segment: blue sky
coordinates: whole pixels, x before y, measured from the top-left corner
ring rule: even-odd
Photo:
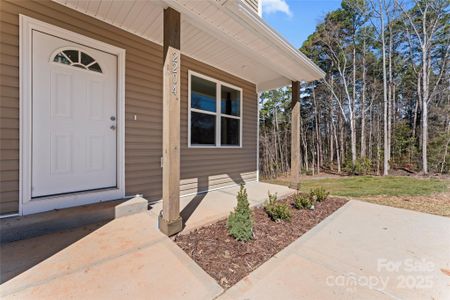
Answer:
[[[326,13],[340,7],[341,0],[263,0],[263,19],[273,28],[277,31],[293,45],[297,48],[299,48],[309,35],[314,32],[316,25],[322,20]]]

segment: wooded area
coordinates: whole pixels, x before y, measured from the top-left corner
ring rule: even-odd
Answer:
[[[328,171],[341,173],[389,175],[389,169],[402,169],[408,172],[435,173],[448,173],[450,168],[449,156],[450,130],[450,80],[449,67],[450,21],[448,0],[423,0],[402,2],[398,0],[343,0],[340,9],[328,13],[300,49],[326,72],[326,77],[320,81],[301,84],[301,125],[300,144],[302,173],[312,174]],[[290,168],[290,127],[291,91],[288,87],[261,93],[260,100],[260,173],[262,177],[271,178],[286,174]]]

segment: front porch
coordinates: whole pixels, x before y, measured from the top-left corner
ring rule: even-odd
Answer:
[[[180,200],[180,195],[258,179],[258,93],[265,90],[292,84],[292,187],[297,184],[299,172],[299,82],[314,80],[323,77],[323,72],[301,53],[270,28],[244,1],[216,1],[204,2],[162,0],[156,1],[130,1],[118,4],[110,1],[55,1],[5,2],[4,9],[11,41],[2,41],[10,50],[12,72],[7,74],[14,113],[10,117],[14,124],[6,142],[12,145],[6,161],[8,177],[2,184],[0,214],[10,220],[41,212],[116,199],[128,199],[137,194],[142,195],[151,202],[163,199],[157,213],[163,212],[158,223],[162,231],[169,236],[198,225],[196,214],[191,214],[192,207],[209,212],[215,217],[227,215],[217,212],[224,208],[229,211],[233,205],[221,207],[215,202],[203,195]],[[73,68],[92,49],[100,53],[90,57],[101,64],[101,77],[101,84],[110,95],[98,103],[108,103],[108,109],[98,108],[98,113],[86,115],[92,99],[86,99],[88,83],[73,89],[74,95],[63,90],[53,93],[51,87],[72,87],[72,78],[86,79],[81,72],[89,71],[88,66]],[[92,126],[80,126],[86,118],[102,122],[93,134],[108,145],[106,152],[97,147],[87,154],[82,143],[70,148],[72,131],[82,142],[91,132]],[[68,103],[79,97],[86,100],[77,102],[77,121],[65,121],[47,113],[52,103]],[[52,72],[70,72],[65,85],[50,84]],[[38,132],[46,137],[62,136],[59,150],[48,150],[52,144],[34,135]],[[47,225],[37,221],[32,231],[46,230]],[[76,221],[84,219],[75,212],[75,218],[66,224],[80,226]],[[105,206],[105,214],[113,217],[115,212]],[[45,93],[59,94],[51,102]],[[73,61],[64,53],[72,48]],[[67,125],[68,133],[55,132]],[[56,55],[62,55],[68,64],[56,59]],[[63,115],[70,115],[71,105],[67,106]],[[36,75],[39,66],[43,70],[42,77]],[[61,121],[64,126],[51,123],[53,119]],[[37,84],[39,78],[45,78],[45,82]],[[263,189],[262,200],[268,192]],[[19,229],[20,238],[26,238]],[[30,79],[19,82],[19,78]],[[50,168],[59,165],[58,170]]]
[[[167,237],[160,233],[158,227],[158,216],[162,208],[162,202],[149,206],[151,210],[121,217],[116,214],[113,220],[109,214],[108,219],[102,220],[97,216],[94,224],[86,224],[82,227],[60,230],[54,228],[53,232],[27,239],[0,244],[0,256],[7,258],[1,260],[1,288],[0,293],[2,297],[13,296],[17,297],[35,295],[60,298],[77,297],[86,293],[93,297],[112,295],[116,297],[122,293],[130,292],[137,297],[144,295],[154,283],[155,278],[171,281],[175,271],[179,275],[180,286],[171,286],[171,290],[176,291],[173,296],[189,295],[193,296],[203,292],[206,298],[214,296],[221,292],[221,287],[199,267]],[[182,234],[227,216],[236,204],[236,196],[239,186],[230,187],[204,193],[180,198],[180,208],[184,223]],[[294,191],[286,187],[260,182],[251,182],[246,185],[250,203],[254,206],[263,204],[267,197],[268,192],[277,193],[281,199]],[[92,210],[98,208],[104,216],[103,205],[94,204],[76,208],[79,219],[85,218],[87,212],[93,214]],[[41,219],[44,213],[47,217],[51,213],[62,216],[67,216],[67,211],[76,212],[71,208],[27,216],[27,223],[34,224],[30,218]],[[115,285],[119,282],[125,286],[121,291],[115,290],[111,283]],[[132,288],[127,278],[132,274],[134,278]],[[83,291],[77,288],[83,285]],[[132,268],[143,268],[136,271]],[[111,211],[115,209],[108,205]],[[61,286],[65,289],[55,289]]]

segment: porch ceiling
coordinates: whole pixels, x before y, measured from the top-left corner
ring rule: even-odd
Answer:
[[[276,33],[240,0],[195,1],[183,0],[138,0],[122,1],[100,0],[53,0],[59,3],[113,25],[161,45],[163,29],[163,9],[169,6],[181,12],[181,49],[182,53],[191,57],[254,83],[260,91],[287,85],[292,81],[310,81],[323,77],[323,72],[319,68]]]

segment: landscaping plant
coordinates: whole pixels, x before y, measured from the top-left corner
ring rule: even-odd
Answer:
[[[297,209],[304,209],[302,208],[309,209],[314,209],[314,204],[315,202],[313,198],[309,196],[298,193],[295,197],[294,200],[294,207]]]
[[[321,202],[327,199],[329,192],[327,192],[323,187],[319,187],[310,191],[310,198],[313,199],[315,200],[313,201]]]
[[[264,208],[266,212],[271,219],[276,222],[285,221],[290,221],[291,217],[291,213],[289,209],[289,207],[286,203],[282,203],[277,201],[277,196],[276,194],[272,194],[269,192],[268,196],[268,200],[265,205]]]
[[[234,210],[229,216],[227,221],[227,225],[228,233],[232,236],[239,241],[250,241],[253,237],[253,222],[250,207],[246,190],[243,184],[240,185],[240,190],[237,195],[237,205]]]

